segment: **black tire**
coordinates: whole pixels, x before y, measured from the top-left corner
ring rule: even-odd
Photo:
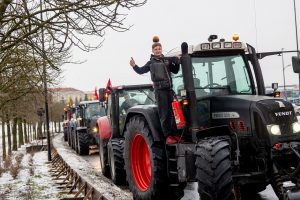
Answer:
[[[68,136],[68,144],[71,148],[71,127],[68,127],[67,133],[68,132],[67,134]]]
[[[231,166],[230,155],[230,151],[229,144],[227,139],[223,137],[213,137],[200,140],[196,147],[196,164],[197,172],[196,176],[198,181],[198,190],[201,200],[231,200],[234,198],[233,189],[232,171]]]
[[[126,172],[124,168],[124,160],[123,156],[124,148],[124,140],[120,138],[113,138],[115,139],[111,139],[108,144],[108,153],[110,172],[112,181],[117,185],[126,185]]]
[[[79,155],[89,155],[89,137],[88,133],[87,133],[84,131],[78,131],[78,151]]]
[[[68,137],[67,132],[68,134],[67,129],[67,127],[64,127],[64,141],[67,142],[68,141]]]
[[[125,138],[125,146],[124,153],[125,167],[127,176],[127,180],[130,189],[133,194],[134,199],[144,200],[153,199],[166,199],[164,196],[167,191],[167,177],[165,153],[164,143],[154,142],[152,137],[150,128],[144,118],[140,116],[133,116],[130,120],[126,127]],[[132,170],[135,168],[142,169],[137,163],[132,166],[131,162],[140,162],[141,159],[148,160],[143,157],[149,157],[150,161],[150,167],[151,176],[144,188],[141,187],[136,178],[138,176],[134,176],[136,170]],[[136,138],[140,138],[143,143],[143,148],[146,148],[147,152],[147,156],[143,153],[144,151],[133,148]],[[140,158],[136,160],[135,159],[131,160],[131,154],[132,152],[134,156]],[[145,173],[149,172],[146,168]],[[131,153],[131,147],[133,150]]]
[[[99,150],[100,164],[102,173],[105,177],[110,178],[110,170],[108,162],[108,158],[107,145],[108,141],[106,140],[104,140],[100,138],[99,141]]]
[[[75,148],[76,134],[76,131],[73,127],[72,129],[71,136],[72,138],[71,143],[72,145],[71,146],[73,150],[77,150]]]
[[[77,130],[75,133],[76,143],[75,141],[76,145],[75,150],[78,155],[79,153],[79,147],[78,143],[79,139],[78,136],[79,138],[79,133]]]
[[[244,200],[249,200],[258,199],[257,197],[259,196],[258,193],[266,189],[266,184],[258,183],[254,184],[250,184],[244,185],[240,187],[240,191],[241,199]]]

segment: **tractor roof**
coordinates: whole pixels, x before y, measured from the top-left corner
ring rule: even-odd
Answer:
[[[132,90],[145,89],[149,89],[153,88],[153,85],[151,84],[142,84],[138,85],[123,85],[111,87],[114,89],[117,90]]]
[[[196,45],[189,45],[188,48],[188,53],[191,54],[208,53],[226,51],[226,52],[231,51],[238,51],[247,52],[247,46],[245,43],[238,41],[237,42],[238,38],[232,41],[225,41],[225,39],[220,39],[219,41],[209,40],[208,42],[200,43]],[[178,48],[176,48],[166,55],[167,57],[176,55],[181,54],[181,50]]]

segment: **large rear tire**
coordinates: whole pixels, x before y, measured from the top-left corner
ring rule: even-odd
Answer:
[[[106,177],[110,178],[110,170],[108,162],[108,158],[107,145],[108,141],[106,140],[104,140],[100,138],[99,143],[99,151],[100,163],[102,174]]]
[[[78,151],[79,155],[89,155],[89,137],[88,133],[81,131],[83,132],[79,131],[78,130],[77,136],[78,134]]]
[[[197,172],[196,176],[198,181],[198,190],[201,200],[231,200],[234,198],[233,187],[232,173],[230,157],[230,152],[229,143],[227,139],[223,137],[213,137],[200,140],[196,147],[196,162]]]
[[[125,166],[127,177],[128,184],[130,189],[133,194],[134,199],[144,200],[153,199],[164,199],[164,193],[166,193],[167,180],[166,163],[164,146],[163,142],[154,142],[151,133],[151,131],[146,121],[143,117],[139,116],[133,116],[130,120],[126,127],[125,138],[125,145],[124,154]]]
[[[110,170],[111,178],[113,182],[117,185],[125,185],[126,183],[126,172],[124,168],[124,160],[123,156],[124,148],[124,140],[120,138],[113,138],[115,139],[111,139],[108,144],[108,154]]]

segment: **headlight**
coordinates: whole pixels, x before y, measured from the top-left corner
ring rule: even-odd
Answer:
[[[97,127],[94,127],[93,130],[94,133],[97,133],[98,131]]]
[[[224,48],[229,49],[227,48],[232,48],[232,43],[230,42],[224,42]]]
[[[201,43],[201,48],[202,50],[206,50],[210,49],[210,44],[208,43],[203,43],[202,45]]]
[[[220,49],[221,47],[221,43],[219,42],[215,42],[213,43],[212,44],[212,49]]]
[[[274,135],[281,135],[281,133],[279,125],[278,125],[270,124],[272,125],[267,125],[268,132]]]
[[[299,122],[295,122],[293,124],[292,123],[293,133],[297,133],[300,132],[300,123]]]

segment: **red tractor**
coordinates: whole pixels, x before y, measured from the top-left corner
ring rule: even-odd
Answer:
[[[156,105],[143,102],[129,108],[122,116],[120,110],[120,96],[119,91],[123,88],[111,88],[109,98],[100,98],[106,107],[108,116],[98,120],[101,141],[100,150],[101,166],[105,175],[110,174],[115,183],[123,183],[126,175],[126,179],[133,194],[134,199],[179,199],[183,194],[183,189],[187,182],[197,182],[200,198],[206,200],[227,200],[248,198],[265,189],[270,183],[280,200],[295,199],[300,199],[300,124],[297,120],[292,104],[281,99],[266,96],[264,83],[258,58],[265,56],[256,52],[254,48],[239,41],[235,36],[234,41],[216,40],[217,36],[211,35],[208,42],[189,47],[185,42],[181,47],[181,68],[178,74],[173,76],[173,89],[180,104],[174,107],[174,113],[181,139],[177,144],[167,144],[163,136]],[[105,90],[100,90],[101,97],[105,97]]]
[[[100,137],[99,146],[100,162],[103,174],[108,177],[111,177],[114,183],[121,185],[126,183],[126,175],[124,167],[124,160],[123,156],[124,148],[124,138],[122,133],[126,127],[124,127],[127,114],[129,110],[134,108],[152,104],[155,104],[155,99],[152,85],[149,84],[145,85],[136,85],[124,86],[110,87],[106,90],[110,91],[105,95],[104,89],[99,89],[102,99],[100,94],[100,100],[102,104],[106,109],[107,116],[100,117],[97,122]]]

